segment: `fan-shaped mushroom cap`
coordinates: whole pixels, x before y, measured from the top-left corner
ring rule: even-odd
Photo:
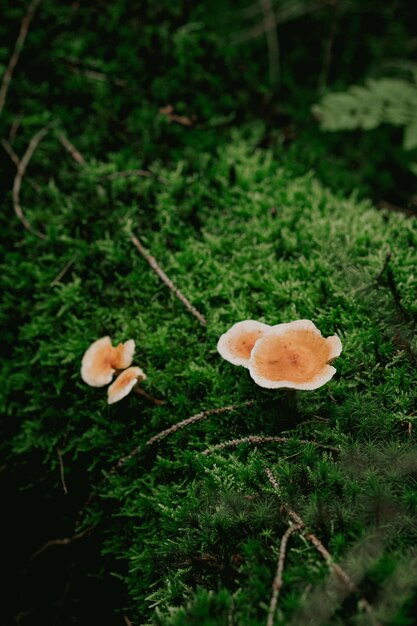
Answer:
[[[245,367],[249,367],[249,361],[252,350],[255,344],[264,334],[270,330],[271,326],[254,320],[245,320],[236,323],[225,333],[220,338],[217,344],[217,350],[224,359],[235,365],[241,365]]]
[[[271,327],[270,331],[258,340],[251,354],[249,365],[250,375],[257,384],[266,388],[289,388],[305,390],[315,390],[330,380],[337,370],[328,363],[341,354],[342,348],[341,340],[336,336],[324,338],[313,322],[306,320],[298,320],[290,323],[281,324]]]
[[[144,380],[146,379],[146,375],[141,368],[133,366],[123,371],[109,387],[108,390],[108,404],[112,404],[120,400],[129,394],[133,387],[135,386],[139,379]]]
[[[112,346],[110,337],[106,336],[96,341],[88,348],[83,357],[81,368],[81,378],[89,385],[95,387],[101,387],[110,383],[116,370],[129,367],[132,362],[135,349],[135,344],[134,340],[129,340],[115,347]]]

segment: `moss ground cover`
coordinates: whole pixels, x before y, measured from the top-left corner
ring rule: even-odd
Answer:
[[[220,79],[215,71],[219,42],[199,35],[203,9],[148,8],[144,27],[122,20],[128,10],[122,2],[106,5],[106,19],[97,15],[98,8],[59,10],[47,1],[40,10],[22,64],[22,75],[1,118],[2,131],[20,157],[38,129],[50,124],[29,165],[22,184],[21,203],[27,220],[45,239],[28,232],[13,213],[12,187],[16,170],[5,152],[1,157],[5,172],[0,236],[2,259],[2,452],[5,464],[0,474],[6,501],[4,544],[10,570],[4,623],[86,624],[92,621],[178,626],[185,624],[256,626],[267,621],[281,538],[289,525],[288,506],[301,516],[308,528],[290,538],[275,624],[412,624],[415,611],[416,414],[416,218],[379,210],[349,187],[356,178],[335,162],[334,179],[344,181],[340,192],[323,184],[310,163],[324,147],[304,148],[301,139],[288,150],[265,140],[270,121],[242,120],[232,125],[223,117],[238,107],[238,90],[249,106],[256,75],[248,53],[244,85],[231,52]],[[270,325],[304,318],[313,320],[325,336],[337,334],[344,344],[334,380],[316,391],[297,393],[296,402],[284,392],[257,388],[246,370],[223,361],[215,349],[219,336],[239,319],[257,319]],[[85,386],[79,372],[82,355],[91,342],[107,334],[117,342],[133,338],[138,346],[134,362],[147,372],[146,390],[166,402],[159,407],[134,394],[109,407],[105,390]],[[170,292],[131,243],[134,234],[208,322],[203,327]],[[171,42],[176,45],[168,78],[151,78],[144,59],[135,65],[135,29],[140,29],[144,55],[158,41],[161,67],[166,67]],[[181,116],[195,110],[194,91],[200,93],[202,124],[189,127],[168,120],[157,108],[172,100]],[[312,530],[356,584],[353,590],[344,586],[306,536]],[[148,446],[146,441],[182,419],[232,405],[234,410],[215,413]],[[30,58],[30,49],[52,54],[48,75],[31,90],[37,66]],[[84,65],[98,40],[104,67],[86,67],[111,78],[88,83]],[[203,44],[212,65],[207,73],[206,98],[202,98],[201,51]],[[107,23],[121,38],[112,61],[105,35]],[[84,155],[79,163],[61,145],[63,132]],[[240,442],[218,449],[217,445],[252,436],[277,439]],[[8,24],[18,24],[17,9],[6,13]],[[267,468],[279,482],[279,494],[267,479]],[[98,18],[96,38],[89,31],[92,14]],[[230,95],[222,95],[229,76],[235,81]],[[180,86],[190,76],[190,92]],[[138,85],[132,91],[119,80]]]

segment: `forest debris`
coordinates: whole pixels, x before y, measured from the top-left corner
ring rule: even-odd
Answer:
[[[184,126],[189,126],[187,127],[193,126],[197,118],[194,114],[190,117],[179,115],[174,112],[174,107],[170,104],[167,105],[159,109],[160,114],[166,118],[168,122],[174,122]]]
[[[283,573],[285,562],[286,553],[288,541],[292,533],[302,530],[302,526],[298,524],[299,525],[290,526],[285,532],[281,539],[278,563],[275,577],[272,586],[273,590],[268,613],[267,626],[273,626],[279,594],[283,584]]]
[[[213,415],[217,415],[237,410],[237,409],[253,405],[253,399],[240,404],[235,404],[213,409],[209,409],[194,415],[183,420],[162,431],[147,441],[145,445],[149,446],[184,428],[189,425],[195,423]]]
[[[83,156],[75,147],[69,139],[62,133],[57,133],[57,137],[59,141],[64,148],[70,155],[75,162],[80,165],[85,165],[86,162]]]
[[[17,164],[17,170],[13,185],[12,194],[14,210],[16,215],[23,225],[25,229],[40,238],[46,241],[46,235],[34,229],[28,221],[23,212],[20,202],[20,192],[23,179],[28,165],[36,149],[41,141],[49,131],[49,126],[46,126],[39,131],[32,137],[24,154]]]
[[[304,536],[316,549],[324,559],[329,568],[347,588],[351,592],[359,593],[359,589],[349,575],[339,564],[335,563],[333,557],[323,544],[314,533],[307,531]],[[266,468],[265,472],[272,486],[277,494],[280,498],[281,508],[294,523],[302,530],[308,528],[303,519],[292,509],[286,504],[282,502],[280,495],[280,491],[278,483],[270,468]],[[372,616],[373,622],[376,626],[382,626],[375,622],[373,608],[366,599],[362,597],[360,603],[369,616]]]
[[[287,443],[292,440],[286,437],[274,436],[253,435],[249,435],[241,438],[234,439],[218,444],[207,449],[202,452],[203,455],[208,455],[217,450],[221,450],[247,443],[252,443],[256,444],[263,443],[270,443],[274,442],[279,443]],[[318,443],[314,441],[304,440],[302,439],[297,441],[302,444],[310,444],[318,448],[337,453],[341,453],[339,448]]]
[[[161,279],[174,294],[184,305],[191,314],[194,315],[203,326],[207,326],[207,321],[174,284],[160,267],[155,258],[148,253],[140,241],[136,236],[132,235],[130,240],[150,266]]]
[[[41,0],[33,0],[29,5],[26,13],[22,20],[19,33],[15,45],[13,52],[3,76],[0,88],[0,116],[4,107],[14,70],[18,62],[28,33],[29,27],[37,7]]]
[[[60,477],[63,489],[65,495],[68,495],[68,491],[65,479],[64,466],[63,462],[63,458],[61,450],[57,447],[56,449],[59,462],[60,473]]]

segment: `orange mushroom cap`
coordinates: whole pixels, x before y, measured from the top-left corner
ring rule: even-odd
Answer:
[[[328,363],[340,355],[342,348],[341,340],[335,335],[325,339],[311,320],[298,320],[290,323],[281,324],[271,327],[270,331],[257,341],[252,351],[249,363],[250,375],[257,384],[263,387],[272,389],[281,388],[290,388],[304,390],[313,390],[319,388],[331,379],[337,370]]]
[[[109,384],[112,380],[114,372],[119,369],[123,369],[130,366],[132,362],[135,349],[135,344],[134,340],[129,340],[113,348],[110,337],[106,336],[92,343],[83,356],[81,367],[81,378],[89,385],[95,387],[101,387]]]
[[[248,368],[252,349],[257,341],[267,332],[272,328],[270,326],[261,322],[253,320],[246,320],[236,323],[225,333],[220,338],[217,344],[217,350],[224,359],[235,365],[241,365]]]
[[[129,394],[138,381],[139,379],[144,380],[146,379],[146,375],[141,368],[133,366],[123,371],[109,387],[108,390],[108,404],[112,404],[120,400]]]

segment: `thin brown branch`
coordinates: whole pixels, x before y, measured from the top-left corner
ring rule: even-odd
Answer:
[[[59,141],[64,148],[70,155],[75,162],[80,165],[85,165],[86,162],[83,156],[76,148],[68,138],[62,133],[57,133],[57,137]]]
[[[37,147],[49,130],[48,125],[37,132],[32,138],[24,154],[17,167],[17,170],[13,185],[12,194],[14,209],[16,215],[26,229],[38,237],[45,240],[46,236],[33,228],[24,215],[20,202],[20,192],[23,178],[26,172],[27,167]]]
[[[33,553],[30,558],[26,566],[24,571],[26,571],[32,562],[51,547],[56,546],[65,546],[82,539],[92,532],[95,526],[90,526],[69,537],[49,540]]]
[[[272,2],[269,0],[260,0],[263,15],[263,19],[268,50],[269,71],[270,83],[272,88],[276,87],[279,83],[280,79],[280,52],[279,41],[277,31],[277,24]]]
[[[194,415],[181,421],[162,431],[145,442],[145,446],[151,446],[174,433],[190,425],[203,420],[211,416],[233,411],[253,404],[253,400],[251,400],[241,404],[231,405],[219,408],[207,410]],[[134,448],[130,453],[120,458],[118,462],[112,468],[111,473],[123,466],[128,461],[140,453],[144,446],[140,445]]]
[[[133,389],[134,392],[144,397],[158,406],[164,404],[165,402],[164,400],[156,398],[144,390],[138,385],[136,385]]]
[[[359,589],[347,572],[341,566],[334,562],[333,557],[314,533],[307,531],[304,535],[307,540],[312,544],[323,558],[331,571],[334,573],[350,592],[358,593]],[[286,513],[291,520],[302,529],[306,529],[306,524],[302,518],[292,509],[286,504],[282,502],[278,483],[270,468],[266,468],[265,472],[274,490],[278,495],[280,499],[282,511]],[[365,598],[361,598],[360,602],[368,614],[371,616],[375,626],[382,626],[375,621],[373,608]]]
[[[301,530],[302,526],[298,525],[294,525],[289,527],[285,532],[281,540],[279,556],[276,574],[272,586],[272,594],[268,613],[267,626],[273,626],[279,594],[283,584],[283,574],[285,562],[288,541],[291,535],[295,532]]]
[[[28,33],[29,27],[37,7],[41,0],[32,0],[25,15],[22,20],[19,33],[16,41],[15,46],[7,67],[3,75],[3,76],[0,88],[0,116],[3,110],[14,70],[18,62]]]
[[[59,462],[60,474],[61,483],[63,488],[64,494],[68,496],[68,491],[65,479],[65,475],[64,468],[63,459],[61,450],[57,447],[56,449]]]
[[[174,284],[161,268],[154,257],[150,255],[136,236],[132,235],[130,240],[150,266],[166,285],[183,304],[186,308],[203,326],[207,326],[207,321]]]
[[[22,119],[22,115],[21,114],[17,116],[16,116],[13,121],[9,132],[8,139],[8,140],[11,145],[14,141],[16,137],[18,130],[20,127]]]
[[[114,180],[122,178],[141,176],[144,177],[152,177],[153,175],[152,173],[146,170],[140,169],[131,169],[129,170],[121,171],[110,174],[105,177],[109,180]]]
[[[124,621],[125,619],[126,626],[133,626],[131,620],[127,617],[129,616],[123,615]]]
[[[290,438],[274,436],[249,435],[238,439],[232,439],[223,443],[213,446],[203,451],[202,454],[207,455],[217,450],[221,450],[247,443],[252,443],[256,444],[263,443],[287,443],[292,440]],[[339,448],[318,443],[314,441],[304,440],[298,440],[299,443],[304,444],[310,444],[318,448],[338,453],[341,453]]]
[[[340,0],[336,0],[331,4],[332,16],[329,33],[324,46],[323,55],[323,61],[318,84],[319,91],[321,92],[326,88],[328,80],[332,59],[333,50],[336,38],[338,27],[340,11]]]
[[[251,406],[253,403],[252,399],[244,403],[240,404],[229,405],[221,408],[211,409],[198,413],[177,423],[166,429],[149,439],[145,444],[149,446],[186,427],[199,421],[201,421],[213,415],[217,415],[233,411],[243,407]]]
[[[16,168],[18,168],[20,163],[20,160],[18,156],[8,141],[4,139],[3,138],[0,142],[5,151],[8,155],[13,163],[15,164]]]
[[[71,258],[60,271],[54,279],[50,282],[50,286],[53,286],[59,283],[60,281],[74,263],[75,262],[75,258]]]

